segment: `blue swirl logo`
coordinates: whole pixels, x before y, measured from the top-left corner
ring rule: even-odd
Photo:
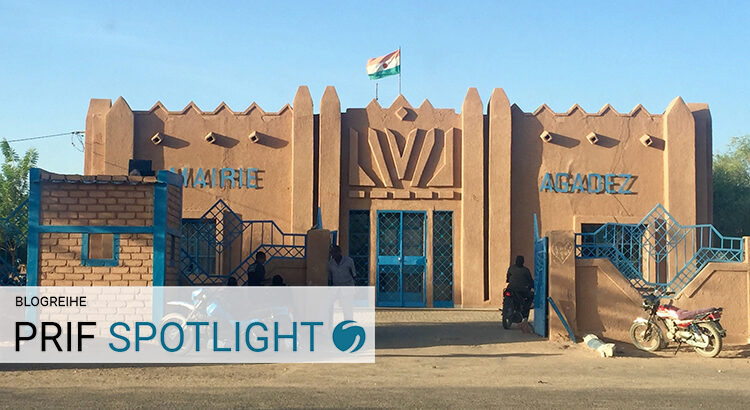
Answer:
[[[356,325],[356,322],[351,320],[347,320],[339,323],[333,330],[333,342],[338,349],[343,352],[348,351],[351,353],[358,351],[364,344],[365,340],[365,330],[360,326]],[[352,350],[353,347],[358,337],[358,341],[356,345]]]

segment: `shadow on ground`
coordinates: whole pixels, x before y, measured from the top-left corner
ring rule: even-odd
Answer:
[[[533,334],[527,334],[514,327],[508,330],[503,329],[501,323],[490,321],[476,321],[478,322],[446,323],[424,323],[414,322],[378,324],[376,328],[376,349],[398,349],[419,348],[439,346],[471,346],[504,343],[511,343],[540,341],[544,340]]]

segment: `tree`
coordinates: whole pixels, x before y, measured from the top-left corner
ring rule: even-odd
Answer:
[[[6,262],[8,266],[15,268],[18,261],[25,262],[25,247],[27,231],[27,212],[19,212],[13,213],[23,202],[28,196],[29,184],[29,169],[36,166],[38,159],[38,152],[34,149],[29,149],[22,158],[21,158],[4,138],[0,143],[0,150],[4,158],[0,175],[0,258]],[[5,275],[0,272],[0,280],[2,280]]]
[[[750,235],[750,134],[732,138],[726,153],[713,155],[713,219],[714,225],[723,235],[735,236]]]

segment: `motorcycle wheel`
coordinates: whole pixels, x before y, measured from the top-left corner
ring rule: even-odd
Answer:
[[[702,333],[708,337],[709,343],[706,348],[694,347],[695,350],[700,356],[708,358],[716,357],[721,351],[723,344],[722,338],[715,326],[711,323],[699,323],[695,325],[700,329]]]
[[[512,323],[510,318],[503,316],[502,320],[502,324],[504,329],[510,329]]]
[[[630,331],[630,336],[634,345],[639,349],[650,352],[657,351],[662,345],[662,336],[656,324],[651,325],[652,327],[651,332],[647,340],[645,337],[645,333],[649,326],[649,323],[637,322],[632,325]]]
[[[510,305],[511,301],[506,297],[503,303],[503,307],[501,311],[502,313],[502,324],[504,329],[510,329],[512,323],[513,310]]]

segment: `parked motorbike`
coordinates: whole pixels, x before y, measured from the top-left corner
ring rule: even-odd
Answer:
[[[644,310],[649,313],[648,319],[640,318],[636,319],[630,329],[631,340],[636,347],[642,350],[651,352],[667,347],[670,341],[678,343],[675,354],[683,343],[693,347],[700,356],[707,357],[715,357],[720,353],[723,343],[722,338],[726,336],[726,331],[721,327],[720,320],[723,309],[714,307],[687,311],[679,309],[671,304],[662,306],[660,298],[653,295],[644,297],[643,304]],[[662,329],[666,329],[666,338],[664,333]]]
[[[528,298],[526,298],[509,288],[506,288],[503,293],[502,323],[504,329],[509,329],[513,323],[521,323],[529,310],[534,300],[533,290],[531,290]]]
[[[191,294],[191,302],[179,301],[169,301],[167,305],[181,308],[182,312],[174,312],[166,314],[161,321],[161,328],[168,322],[178,323],[183,330],[184,340],[195,340],[194,326],[187,326],[187,322],[210,322],[218,320],[230,321],[234,320],[222,304],[222,299],[214,291],[210,296],[208,289],[195,289]],[[248,312],[249,317],[254,319],[243,321],[249,323],[263,319],[271,323],[275,321],[290,323],[292,319],[290,313],[284,308],[271,308]],[[165,339],[171,347],[176,344],[180,336],[176,328],[170,326],[165,333]],[[212,348],[211,344],[213,339],[208,326],[202,326],[200,338],[208,343],[207,348]],[[222,348],[231,345],[231,338],[220,336],[217,345]],[[283,342],[287,348],[291,348],[292,343],[286,338]],[[179,352],[185,352],[185,348]]]

